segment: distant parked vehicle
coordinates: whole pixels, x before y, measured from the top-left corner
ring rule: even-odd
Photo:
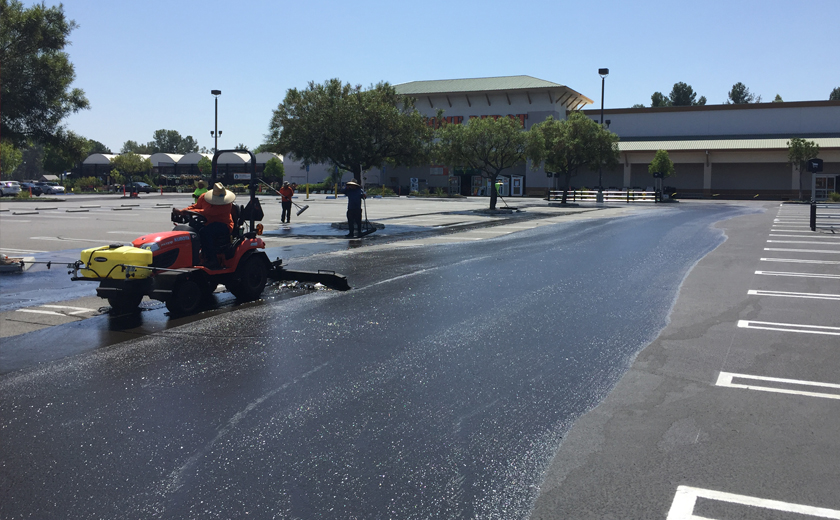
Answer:
[[[57,183],[55,182],[40,182],[35,184],[40,187],[43,194],[56,195],[65,194],[65,188]]]
[[[125,191],[130,192],[134,192],[132,191],[139,192],[150,193],[152,189],[150,185],[146,183],[142,182],[131,182],[125,184]]]
[[[30,192],[34,196],[40,196],[43,192],[42,188],[34,182],[24,181],[20,183],[21,191],[26,191]]]
[[[16,196],[21,191],[21,187],[18,181],[2,181],[0,184],[0,197],[9,196]]]

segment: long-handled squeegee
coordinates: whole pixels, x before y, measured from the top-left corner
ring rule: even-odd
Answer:
[[[301,206],[294,202],[295,201],[290,201],[298,208],[299,208],[297,212],[296,213],[297,216],[301,215],[305,210],[309,208],[309,205],[307,205]],[[279,191],[278,191],[271,186],[266,183],[262,181],[259,181],[259,182],[278,194],[282,196]]]
[[[371,234],[375,232],[377,228],[369,222],[367,215],[366,206],[366,202],[364,198],[362,198],[364,209],[364,213],[365,219],[363,227],[364,227],[364,230],[360,230],[360,238]]]

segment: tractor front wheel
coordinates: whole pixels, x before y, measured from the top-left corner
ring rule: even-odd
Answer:
[[[235,279],[226,288],[238,299],[248,301],[258,299],[263,291],[267,282],[268,268],[265,261],[259,256],[250,256],[244,263],[240,265],[235,274]]]
[[[178,315],[188,315],[197,311],[201,304],[203,293],[202,288],[195,280],[183,280],[174,287],[171,295],[166,302],[167,309],[173,314]]]
[[[143,295],[131,295],[121,294],[123,295],[109,297],[107,300],[112,309],[115,314],[120,315],[137,312],[143,297]]]

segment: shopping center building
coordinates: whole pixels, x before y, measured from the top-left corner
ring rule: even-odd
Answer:
[[[657,150],[666,150],[675,164],[676,174],[663,181],[682,197],[754,198],[795,199],[802,193],[809,197],[813,183],[820,198],[840,187],[840,101],[807,101],[730,105],[613,109],[603,110],[604,124],[619,137],[620,165],[604,171],[580,171],[571,180],[575,188],[595,188],[601,185],[606,189],[647,188],[654,185],[648,166]],[[434,118],[440,109],[448,122],[465,124],[473,117],[510,117],[520,121],[526,130],[548,118],[563,119],[571,112],[578,110],[600,123],[601,109],[592,107],[593,100],[565,85],[527,76],[507,76],[486,78],[418,81],[395,85],[397,92],[416,98],[415,106],[425,117]],[[489,191],[488,180],[470,172],[459,172],[447,165],[431,164],[417,167],[374,169],[364,173],[365,185],[384,185],[401,194],[416,190],[439,188],[468,195],[486,195]],[[548,177],[543,169],[524,163],[502,172],[503,196],[545,196],[558,179]],[[793,137],[803,138],[819,145],[824,172],[815,175],[788,163],[788,141]],[[198,174],[197,164],[201,154],[157,154],[151,158],[158,174],[186,177]],[[308,171],[290,155],[284,159],[286,180],[298,184],[322,182],[330,175],[332,165],[310,165]],[[225,154],[219,159],[220,170],[228,181],[245,168],[244,159],[236,154]],[[85,175],[101,175],[111,157],[96,154],[84,162]],[[270,154],[258,154],[258,173]]]

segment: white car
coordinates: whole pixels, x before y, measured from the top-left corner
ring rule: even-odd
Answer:
[[[65,188],[57,183],[55,182],[42,182],[36,184],[41,188],[43,193],[51,195],[64,194],[65,192]]]
[[[2,181],[0,184],[0,197],[6,196],[10,196],[14,197],[22,190],[18,181]]]

